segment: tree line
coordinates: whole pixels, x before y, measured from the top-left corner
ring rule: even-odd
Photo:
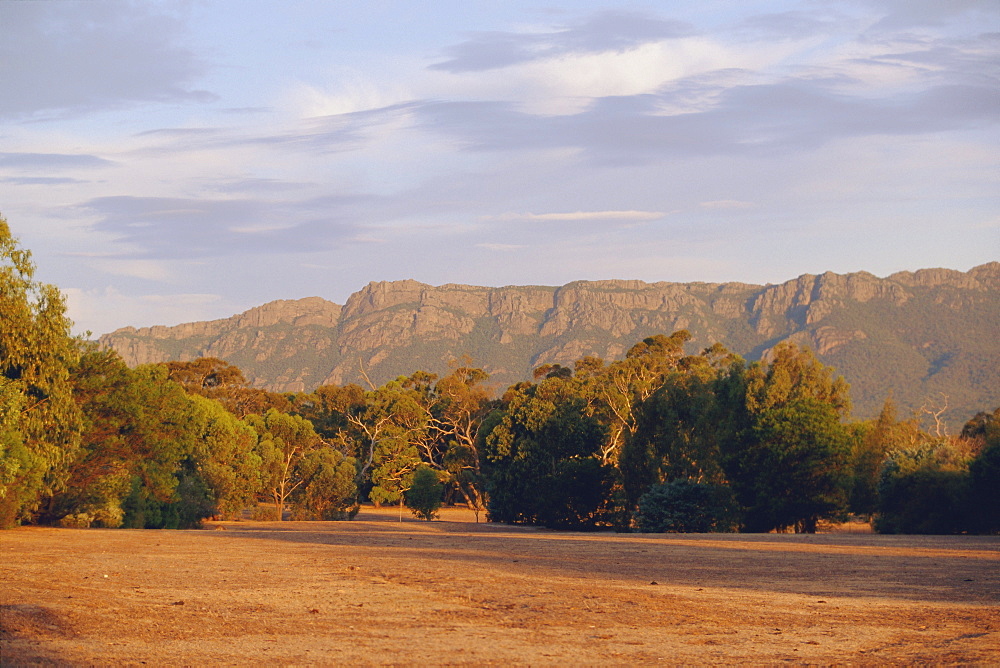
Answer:
[[[645,338],[618,361],[585,356],[569,367],[551,363],[537,367],[533,381],[517,383],[496,396],[487,373],[466,361],[441,377],[420,370],[379,386],[327,385],[310,392],[277,394],[249,386],[239,369],[213,357],[128,368],[116,353],[71,336],[62,296],[55,287],[35,281],[32,259],[0,221],[0,527],[23,523],[146,528],[197,526],[205,517],[340,520],[353,517],[362,502],[406,505],[428,520],[442,503],[463,503],[492,521],[563,528],[659,531],[815,531],[819,522],[854,514],[872,517],[879,532],[1000,532],[1000,410],[974,416],[957,437],[921,427],[917,416],[899,419],[890,397],[877,420],[851,421],[848,384],[806,350],[788,342],[776,345],[766,361],[749,364],[719,344],[695,354],[686,353],[687,331]]]

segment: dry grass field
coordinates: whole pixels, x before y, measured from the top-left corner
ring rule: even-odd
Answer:
[[[392,511],[364,509],[356,521],[334,523],[220,522],[200,531],[153,531],[22,528],[0,533],[0,648],[2,665],[159,665],[528,664],[532,665],[737,664],[1000,664],[1000,537],[910,537],[839,533],[811,535],[650,535],[568,533],[476,523],[466,510],[446,510],[441,521],[425,523]]]

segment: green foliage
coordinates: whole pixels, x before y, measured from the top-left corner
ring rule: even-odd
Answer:
[[[205,518],[213,515],[214,509],[211,491],[200,476],[194,471],[192,463],[188,461],[183,464],[177,475],[178,483],[172,498],[165,500],[154,497],[138,478],[133,479],[130,491],[122,503],[123,515],[122,524],[123,528],[150,529],[188,529],[197,528]]]
[[[915,421],[901,422],[897,420],[896,406],[891,397],[886,399],[879,417],[875,421],[856,424],[854,428],[853,441],[850,459],[851,483],[849,502],[849,509],[853,513],[870,517],[877,512],[879,498],[878,487],[883,466],[890,453],[902,450],[920,441],[922,435]]]
[[[833,407],[814,399],[804,399],[769,411],[760,416],[754,430],[754,441],[746,454],[756,472],[755,479],[751,486],[753,498],[745,513],[746,529],[750,531],[782,530],[792,527],[798,532],[814,532],[819,519],[833,517],[843,512],[846,506],[845,462],[849,444],[847,433],[838,420]]]
[[[511,385],[500,402],[493,401],[485,384],[489,374],[468,364],[457,365],[443,378],[419,370],[372,389],[324,386],[311,393],[283,396],[248,387],[241,370],[215,357],[128,369],[118,356],[72,340],[61,296],[54,287],[33,282],[34,267],[0,218],[0,527],[28,519],[72,526],[191,528],[210,516],[237,517],[263,494],[272,498],[280,519],[287,504],[296,519],[337,519],[353,516],[363,493],[378,504],[404,500],[416,514],[430,520],[443,502],[462,495],[474,510],[487,506],[491,520],[571,528],[630,527],[631,512],[642,530],[673,531],[730,530],[740,517],[741,529],[814,531],[820,519],[837,517],[847,509],[876,516],[879,531],[1000,532],[1000,412],[978,414],[955,440],[944,437],[940,409],[933,439],[913,421],[899,421],[889,401],[876,421],[845,426],[850,404],[847,384],[811,353],[787,342],[773,346],[768,362],[749,365],[717,344],[697,355],[685,355],[690,332],[648,335],[616,362],[586,356],[571,366],[551,362],[536,368],[536,382]],[[963,376],[970,360],[946,325],[936,321],[934,343],[915,353],[922,374],[938,379]],[[388,364],[400,367],[446,355],[452,343],[432,340],[415,357],[387,348]],[[484,350],[506,334],[487,318],[478,323],[475,336]],[[968,371],[979,385],[991,385],[996,368]],[[721,329],[751,343],[754,331],[718,323]],[[930,302],[917,292],[904,308],[916,313]],[[513,337],[508,353],[529,351],[528,339]],[[700,315],[690,303],[679,311],[694,322]],[[289,348],[289,360],[316,361]],[[549,343],[570,343],[566,333]]]
[[[92,524],[114,527],[121,522],[121,500],[129,491],[132,477],[137,475],[144,462],[134,449],[139,438],[137,420],[143,419],[144,414],[137,403],[145,398],[130,388],[131,384],[137,381],[136,376],[113,351],[99,351],[92,346],[83,351],[71,377],[74,389],[74,397],[84,418],[80,447],[69,467],[69,480],[65,488],[50,497],[40,521],[84,526],[89,519]]]
[[[495,406],[490,391],[485,385],[490,375],[481,369],[463,365],[456,368],[435,385],[429,425],[434,434],[436,445],[430,452],[437,455],[437,461],[432,462],[448,473],[448,482],[464,497],[470,508],[478,514],[485,506],[480,431],[484,418]]]
[[[690,479],[709,482],[721,482],[724,478],[720,441],[723,436],[721,409],[716,397],[718,374],[722,371],[701,358],[698,363],[690,362],[685,369],[676,371],[667,376],[660,387],[636,407],[635,432],[625,443],[619,464],[630,505],[635,505],[651,486],[673,479]]]
[[[969,464],[969,524],[972,529],[980,533],[991,534],[1000,534],[1000,439],[996,439],[986,445],[980,454]]]
[[[286,504],[299,487],[306,483],[301,466],[311,453],[322,446],[322,441],[315,432],[310,422],[301,417],[284,413],[270,408],[264,415],[250,414],[246,420],[258,435],[255,451],[261,462],[261,480],[263,492],[271,496],[276,508],[275,520],[282,521]]]
[[[69,374],[78,357],[77,343],[71,336],[63,298],[55,286],[36,282],[30,252],[21,248],[4,219],[0,217],[0,403],[0,529],[31,517],[44,498],[62,489],[68,477],[68,465],[78,449],[81,415],[72,398]]]
[[[353,458],[345,456],[333,448],[323,445],[306,454],[299,464],[298,471],[303,483],[292,496],[293,503],[292,518],[299,520],[340,520],[353,518],[359,507],[356,503],[357,490],[355,482],[356,463]]]
[[[350,422],[348,417],[357,413],[365,408],[365,392],[360,386],[353,384],[343,386],[327,385],[320,386],[314,392],[291,395],[291,412],[306,418],[312,423],[316,432],[324,439],[336,439],[350,429]]]
[[[596,417],[588,414],[586,400],[575,393],[577,388],[571,379],[554,374],[538,385],[521,384],[510,389],[505,396],[505,410],[497,416],[485,442],[486,468],[489,492],[488,510],[491,521],[538,524],[555,527],[580,528],[592,527],[603,521],[614,482],[614,469],[600,460],[599,451],[607,436],[607,430]]]
[[[638,501],[637,528],[643,532],[663,533],[667,532],[688,533],[724,532],[733,531],[739,523],[735,497],[727,486],[713,483],[702,483],[686,478],[678,478],[669,482],[652,486]]]
[[[292,405],[283,395],[256,388],[248,387],[242,372],[239,368],[214,357],[201,357],[192,361],[173,361],[165,363],[170,380],[179,383],[188,393],[214,399],[236,416],[242,418],[250,414],[262,414],[272,408],[286,413]]]
[[[793,529],[797,532],[814,532],[820,519],[840,516],[846,509],[849,480],[847,466],[851,442],[850,434],[840,421],[849,406],[848,387],[808,351],[788,343],[775,348],[772,362],[766,367],[756,364],[746,370],[745,398],[746,406],[745,420],[727,447],[726,470],[738,499],[743,507],[744,530],[752,532]]]
[[[879,511],[873,526],[880,533],[937,534],[961,533],[969,529],[968,504],[969,482],[969,457],[949,441],[937,441],[928,439],[918,445],[896,451],[887,460],[882,470],[879,485]]]
[[[430,521],[436,517],[442,504],[442,495],[444,486],[436,472],[428,466],[419,466],[414,473],[409,488],[405,493],[405,504],[415,516]]]
[[[210,515],[219,515],[228,519],[237,519],[243,510],[255,504],[257,497],[262,490],[262,473],[263,461],[256,450],[257,434],[251,426],[236,417],[216,401],[199,395],[189,396],[193,409],[191,428],[194,441],[192,456],[197,465],[198,473],[211,493],[215,508]]]

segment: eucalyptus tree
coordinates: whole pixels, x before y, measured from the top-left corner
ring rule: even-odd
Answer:
[[[254,414],[247,416],[246,421],[258,435],[255,451],[261,462],[261,489],[263,494],[269,496],[275,505],[276,520],[282,520],[285,508],[295,492],[308,481],[303,474],[302,465],[314,451],[324,446],[322,439],[316,434],[310,422],[299,416],[283,413],[275,409],[270,409],[262,415]]]
[[[483,370],[468,366],[460,366],[436,383],[430,413],[430,427],[439,446],[440,460],[428,462],[447,473],[448,479],[465,499],[469,507],[478,515],[485,507],[485,492],[483,487],[482,454],[480,448],[480,433],[485,417],[495,406],[489,389],[485,384],[490,375]]]
[[[249,387],[246,378],[238,367],[218,358],[210,357],[203,357],[190,361],[171,361],[163,363],[171,380],[182,385],[187,392],[216,400],[239,419],[251,414],[263,414],[268,410],[273,408],[288,413],[292,405],[284,395],[259,388]]]
[[[614,478],[614,468],[602,461],[601,448],[607,438],[607,429],[588,409],[587,400],[578,393],[578,386],[570,375],[548,371],[539,384],[527,382],[517,384],[508,389],[503,398],[502,408],[490,418],[483,442],[489,494],[488,506],[490,519],[494,521],[565,527],[589,527],[601,522],[606,513]]]
[[[78,450],[81,425],[81,411],[73,399],[69,372],[79,357],[78,342],[72,337],[63,297],[55,286],[36,281],[30,251],[22,249],[5,219],[0,218],[0,403],[0,527],[9,526],[32,516],[44,497],[50,497],[64,488],[69,472],[69,465]]]
[[[814,532],[819,519],[834,517],[846,510],[849,483],[848,468],[851,437],[842,420],[847,417],[850,405],[849,386],[833,369],[824,365],[807,349],[786,342],[774,347],[769,362],[752,364],[745,372],[745,414],[742,407],[730,407],[749,418],[728,442],[727,474],[744,509],[744,531],[761,531],[793,529],[798,532]]]

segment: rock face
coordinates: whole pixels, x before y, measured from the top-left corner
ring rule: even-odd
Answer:
[[[373,282],[351,296],[343,307],[318,297],[269,303],[227,319],[168,327],[124,328],[101,337],[100,344],[116,349],[130,365],[215,355],[239,366],[254,385],[278,391],[305,391],[323,384],[360,383],[365,373],[376,383],[420,369],[443,374],[451,361],[467,358],[491,373],[498,388],[529,377],[533,367],[550,362],[568,365],[586,354],[616,360],[643,337],[687,328],[693,335],[692,352],[719,341],[752,361],[786,338],[809,346],[851,382],[857,415],[874,414],[891,390],[902,409],[913,409],[944,392],[957,420],[1000,405],[1000,263],[994,262],[963,272],[931,268],[879,278],[867,273],[806,275],[779,285],[650,283],[621,280],[574,282],[561,287],[511,286],[496,288],[451,284],[434,287],[414,281]]]

